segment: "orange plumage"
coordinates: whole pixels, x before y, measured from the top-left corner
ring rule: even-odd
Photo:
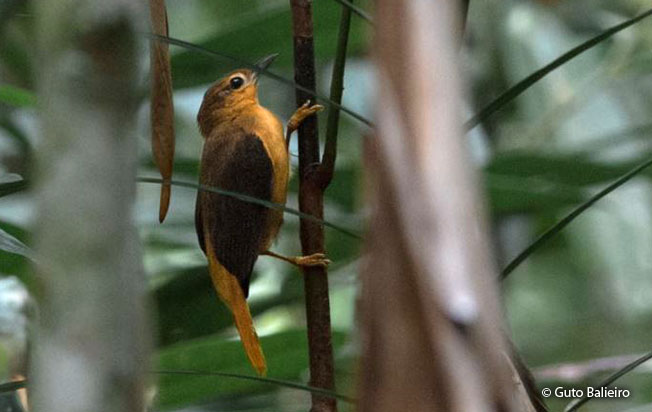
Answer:
[[[201,162],[200,183],[282,205],[286,202],[289,173],[289,156],[281,122],[274,114],[259,104],[257,94],[258,71],[264,69],[272,58],[267,58],[257,65],[257,70],[242,69],[232,72],[216,83],[206,92],[197,118],[201,132],[205,140]],[[269,248],[277,235],[283,219],[283,211],[210,191],[198,191],[195,223],[200,246],[207,255],[210,275],[219,296],[233,314],[235,323],[250,363],[260,375],[266,374],[266,363],[246,300],[249,289],[250,278],[255,261],[260,254],[268,254],[298,265],[324,265],[329,263],[322,254],[303,257],[285,257],[270,252]],[[321,109],[318,105],[309,107],[305,105],[292,117],[288,131],[288,136],[304,118]]]

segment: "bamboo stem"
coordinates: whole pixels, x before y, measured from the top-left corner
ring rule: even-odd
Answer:
[[[322,267],[309,267],[304,269],[306,309],[310,363],[310,385],[330,390],[334,389],[334,369],[330,314],[328,279],[326,269]],[[314,166],[319,164],[319,145],[316,116],[311,116],[304,121],[299,128],[299,207],[301,212],[310,214],[320,219],[323,219],[323,192]],[[294,39],[295,80],[298,85],[314,90],[316,85],[315,74],[312,13],[311,2],[307,0],[290,0],[292,15]],[[324,253],[324,225],[302,219],[300,223],[300,234],[303,254]],[[332,412],[337,410],[336,400],[313,393],[311,412]],[[297,89],[296,94],[297,107],[316,96]]]

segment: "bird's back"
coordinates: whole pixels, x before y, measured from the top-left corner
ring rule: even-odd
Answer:
[[[199,191],[196,206],[196,228],[201,247],[206,253],[205,236],[210,236],[217,260],[232,274],[237,278],[246,297],[248,293],[250,274],[261,248],[267,237],[270,214],[265,206],[236,198],[228,195],[205,191]],[[238,135],[232,135],[222,139],[210,138],[205,141],[202,157],[202,169],[200,173],[200,182],[205,185],[263,200],[270,201],[272,196],[273,174],[272,163],[260,139],[254,135],[242,133]]]
[[[228,128],[217,127],[205,141],[202,156],[200,178],[201,184],[215,187],[231,192],[270,202],[284,204],[286,197],[289,165],[280,121],[264,108],[253,116],[242,116],[230,124]],[[201,248],[206,252],[205,237],[210,235],[217,259],[227,270],[237,278],[246,297],[248,293],[250,276],[255,262],[260,252],[267,250],[275,237],[282,222],[282,211],[223,194],[199,190],[196,206],[196,228]]]

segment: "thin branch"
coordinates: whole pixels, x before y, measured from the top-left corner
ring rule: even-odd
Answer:
[[[642,356],[611,375],[599,384],[595,389],[606,387],[642,364],[652,359],[652,352],[648,352],[648,353]],[[566,410],[566,412],[571,412],[577,410],[581,406],[588,402],[592,399],[587,396],[584,397],[576,401],[569,406]]]
[[[652,158],[639,165],[620,177],[614,182],[592,197],[569,213],[564,218],[541,234],[538,238],[511,261],[507,265],[501,272],[501,280],[503,280],[526,259],[531,255],[550,239],[560,232],[577,217],[598,201],[625,183],[651,165],[652,165]]]
[[[348,10],[353,12],[368,22],[373,26],[375,25],[375,24],[372,17],[365,11],[359,7],[354,5],[352,1],[342,0],[334,0],[336,1],[344,6]]]
[[[327,104],[331,108],[336,108],[349,115],[359,121],[370,127],[375,127],[371,121],[360,114],[329,99],[329,98],[317,93],[314,88],[309,88],[273,73],[266,69],[264,70],[257,69],[259,72],[268,77],[279,82],[290,86],[297,90],[305,93],[318,100]],[[143,33],[148,37],[191,50],[210,56],[228,60],[242,66],[251,68],[255,68],[253,63],[223,53],[210,50],[198,45],[193,44],[179,39],[148,33]]]
[[[305,391],[340,400],[349,403],[355,403],[356,399],[336,392],[301,384],[300,383],[267,377],[221,372],[202,371],[192,370],[154,370],[149,373],[159,375],[174,375],[197,376],[203,376],[208,377],[212,376],[254,381]],[[26,388],[28,383],[27,379],[7,382],[0,384],[0,393],[12,392],[16,390]]]
[[[341,104],[344,86],[343,87],[347,48],[350,29],[351,15],[351,9],[347,7],[342,7],[339,27],[338,40],[331,81],[330,96],[330,100]],[[320,183],[323,191],[329,185],[332,179],[334,172],[337,149],[337,139],[339,124],[339,109],[332,108],[328,114],[326,131],[325,146],[320,167]]]
[[[214,186],[203,185],[192,182],[187,182],[171,180],[170,185],[177,186],[216,193],[227,196],[232,197],[245,202],[257,204],[268,208],[282,210],[286,213],[291,214],[318,224],[329,227],[349,236],[358,239],[362,239],[361,235],[352,231],[330,222],[292,208],[286,206],[247,195],[222,189]],[[142,183],[154,183],[159,184],[163,182],[162,179],[157,178],[139,177],[135,180]]]
[[[159,370],[155,371],[152,371],[153,374],[172,375],[205,376],[216,376],[237,379],[255,381],[305,391],[334,399],[338,399],[348,403],[353,403],[357,402],[354,398],[332,391],[324,389],[289,381],[266,377],[222,372],[215,372],[188,370]]]
[[[331,222],[283,205],[256,198],[243,194],[226,190],[212,186],[201,185],[194,182],[188,182],[172,180],[169,182],[173,186],[178,186],[217,193],[235,198],[247,202],[258,204],[270,208],[282,210],[286,213],[329,227],[355,239],[362,239],[362,236],[357,232],[350,230]],[[0,183],[0,197],[25,190],[29,187],[29,182],[22,179],[5,183]],[[162,184],[163,180],[159,178],[139,177],[135,181],[142,183],[149,183]]]
[[[534,84],[562,65],[614,35],[651,15],[652,15],[652,9],[651,9],[635,17],[606,30],[585,42],[565,53],[544,67],[536,71],[507,90],[497,98],[486,106],[478,113],[465,123],[465,127],[467,131],[472,129],[513,100]]]
[[[333,352],[331,330],[329,292],[327,272],[325,267],[306,267],[304,271],[304,283],[310,367],[310,385],[333,391],[335,385]],[[298,107],[308,100],[314,98],[314,93],[310,91],[316,89],[313,31],[312,0],[290,0],[293,30],[295,81],[309,92],[296,88],[296,102]],[[299,127],[299,206],[301,211],[320,218],[323,216],[323,189],[319,183],[318,175],[313,167],[320,162],[317,117],[313,115],[307,118]],[[324,253],[324,231],[322,226],[304,219],[300,220],[300,234],[303,254]],[[312,393],[312,405],[311,412],[337,412],[336,400]]]

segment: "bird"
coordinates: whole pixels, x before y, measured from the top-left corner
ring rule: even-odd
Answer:
[[[289,150],[290,137],[304,119],[323,109],[321,105],[305,102],[289,119],[284,137],[282,123],[276,115],[258,103],[258,82],[260,73],[266,70],[277,55],[270,55],[258,61],[253,67],[232,71],[212,85],[205,93],[197,117],[200,132],[204,140],[201,158],[199,178],[200,187],[212,187],[285,206],[290,175]],[[198,190],[195,211],[195,225],[200,247],[207,257],[209,273],[219,297],[231,312],[246,354],[254,370],[261,376],[266,374],[267,366],[247,302],[250,280],[254,265],[259,255],[268,255],[299,266],[327,266],[330,262],[324,254],[288,257],[272,252],[270,248],[283,222],[283,210],[248,201],[223,193]]]

